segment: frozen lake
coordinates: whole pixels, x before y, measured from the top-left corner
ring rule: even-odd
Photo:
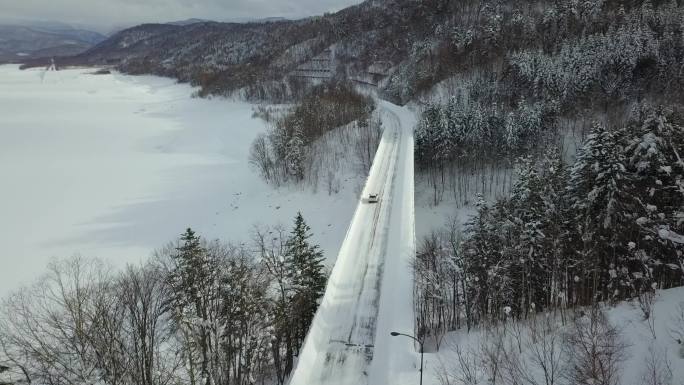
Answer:
[[[119,266],[147,258],[153,250],[172,240],[189,226],[205,237],[237,242],[249,240],[253,226],[283,224],[289,229],[297,211],[301,210],[314,233],[314,240],[321,244],[329,261],[334,261],[357,202],[357,183],[350,183],[337,195],[290,189],[275,190],[261,181],[248,165],[249,147],[254,137],[265,128],[261,120],[252,118],[252,105],[219,99],[207,100],[191,98],[192,88],[169,79],[148,76],[134,77],[117,74],[97,76],[87,74],[92,70],[70,70],[54,72],[39,70],[19,71],[17,66],[0,66],[0,246],[0,295],[36,278],[51,258],[77,255],[99,257]]]

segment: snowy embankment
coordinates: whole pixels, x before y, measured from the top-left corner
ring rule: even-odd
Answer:
[[[398,383],[395,377],[411,371],[415,374],[416,356],[410,339],[390,339],[389,333],[393,330],[409,333],[413,332],[412,311],[412,288],[410,261],[415,252],[413,185],[413,113],[382,101],[380,106],[385,129],[362,195],[365,199],[370,194],[379,194],[379,203],[360,202],[355,212],[328,283],[327,290],[311,327],[291,380],[291,385],[342,384],[379,384]]]
[[[288,230],[297,211],[301,210],[330,263],[334,261],[357,200],[356,182],[350,181],[342,185],[338,194],[314,193],[307,189],[274,189],[264,183],[248,165],[249,148],[255,136],[266,128],[261,120],[252,118],[252,105],[221,99],[193,99],[191,86],[177,84],[174,80],[149,76],[132,77],[119,74],[92,76],[92,69],[51,72],[40,70],[19,71],[17,66],[0,66],[0,242],[4,245],[0,258],[0,295],[30,281],[43,272],[50,257],[67,257],[77,254],[102,258],[117,266],[146,259],[153,250],[172,240],[190,226],[205,238],[247,243],[254,225],[269,226],[283,224]]]
[[[569,310],[562,318],[559,314],[553,322],[555,326],[548,332],[541,331],[541,326],[549,316],[541,313],[536,320],[538,329],[537,342],[532,342],[529,337],[530,329],[534,327],[532,320],[522,323],[512,322],[497,329],[475,329],[469,333],[465,331],[449,333],[444,339],[439,352],[425,354],[425,385],[441,385],[440,378],[448,378],[450,384],[488,384],[487,378],[491,375],[486,366],[487,357],[481,354],[483,346],[493,347],[494,338],[513,341],[513,352],[517,353],[518,346],[522,346],[522,352],[516,355],[521,360],[523,371],[531,374],[531,378],[539,384],[545,384],[543,371],[535,355],[541,351],[547,358],[546,365],[552,368],[550,357],[556,361],[555,384],[566,384],[563,374],[570,359],[564,351],[568,346],[563,346],[567,333],[573,333],[572,320],[576,317],[589,318],[585,313],[589,309],[577,309],[577,313]],[[649,319],[644,319],[644,314],[637,300],[604,308],[608,321],[617,330],[619,337],[617,341],[625,346],[622,359],[617,362],[618,384],[625,385],[660,384],[684,385],[684,287],[658,291]],[[459,360],[457,349],[463,354],[463,359]],[[504,358],[498,364],[504,368]]]

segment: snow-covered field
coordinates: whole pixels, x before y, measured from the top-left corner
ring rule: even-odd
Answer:
[[[358,180],[342,186],[338,195],[290,189],[275,190],[261,181],[248,165],[248,151],[253,138],[264,129],[263,121],[253,118],[251,105],[219,99],[191,99],[192,88],[169,79],[148,76],[134,77],[117,74],[97,76],[87,74],[93,70],[70,70],[55,72],[39,70],[19,71],[16,66],[0,66],[0,259],[0,295],[38,277],[51,257],[67,257],[77,254],[102,258],[117,266],[147,258],[154,249],[173,239],[190,226],[205,237],[237,242],[248,241],[254,225],[284,225],[288,230],[297,211],[301,210],[330,262],[334,261],[358,200]]]

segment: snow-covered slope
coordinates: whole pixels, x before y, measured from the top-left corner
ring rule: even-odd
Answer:
[[[684,296],[684,287],[657,292],[650,319],[646,321],[637,301],[633,301],[604,307],[607,318],[619,333],[619,339],[626,347],[623,356],[623,360],[618,363],[618,385],[641,385],[654,383],[676,385],[684,383]],[[487,375],[482,365],[485,358],[480,355],[481,346],[486,338],[487,330],[475,329],[469,333],[465,331],[454,332],[446,335],[439,352],[425,353],[425,372],[424,385],[441,385],[439,378],[446,374],[453,383],[461,383],[457,378],[465,378],[466,371],[473,380],[472,384],[488,384]],[[544,384],[543,374],[536,366],[531,355],[529,337],[525,335],[530,325],[514,323],[508,326],[508,333],[514,333],[519,330],[523,331],[521,362],[527,362],[527,368],[533,375],[534,380],[540,384]],[[578,314],[568,311],[564,323],[560,318],[553,333],[558,333],[555,342],[560,350],[562,336],[571,330],[571,318],[578,315],[582,309],[578,309]],[[469,361],[469,372],[464,370],[455,351],[458,347],[466,354]],[[567,384],[560,374],[568,358],[559,354],[560,360],[555,384]],[[653,367],[660,371],[660,382],[653,382]],[[671,382],[666,381],[669,377]]]
[[[410,334],[413,329],[411,307],[411,278],[409,262],[415,251],[413,189],[413,114],[409,111],[381,101],[384,132],[363,192],[332,272],[324,298],[312,325],[290,383],[291,385],[378,384],[391,383],[389,374],[398,370],[404,370],[415,360],[410,340],[388,340],[390,331],[396,329]],[[379,194],[379,203],[367,203],[368,194]]]

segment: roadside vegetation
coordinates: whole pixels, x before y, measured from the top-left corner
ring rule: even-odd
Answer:
[[[319,184],[328,186],[328,193],[334,193],[339,170],[345,168],[344,161],[352,161],[356,163],[355,171],[364,173],[368,171],[380,139],[381,131],[379,117],[374,113],[375,103],[372,99],[357,92],[351,84],[342,82],[330,82],[313,87],[310,92],[292,107],[284,112],[270,117],[270,128],[268,133],[258,136],[251,147],[250,162],[265,180],[273,185],[296,184],[306,183],[317,188]],[[347,154],[346,159],[334,156],[341,152]]]
[[[283,384],[291,371],[324,291],[327,279],[322,252],[310,240],[310,230],[300,213],[295,219],[293,229],[289,232],[281,228],[255,229],[253,243],[240,245],[204,240],[189,228],[177,241],[157,251],[153,259],[138,266],[129,266],[121,272],[112,271],[103,262],[80,257],[52,262],[45,277],[34,285],[18,291],[4,299],[0,308],[0,365],[11,371],[17,383],[65,385],[74,384],[99,384],[114,385],[131,384],[152,385],[185,383],[190,385]]]
[[[552,311],[634,298],[683,284],[684,224],[684,164],[679,156],[684,150],[684,121],[681,114],[652,108],[636,111],[630,124],[618,130],[609,129],[597,123],[592,129],[572,166],[565,165],[556,149],[549,150],[540,160],[528,157],[519,158],[511,195],[490,205],[480,199],[477,213],[462,231],[455,225],[424,240],[415,261],[417,326],[421,334],[433,334],[508,318],[523,319],[540,311]]]

